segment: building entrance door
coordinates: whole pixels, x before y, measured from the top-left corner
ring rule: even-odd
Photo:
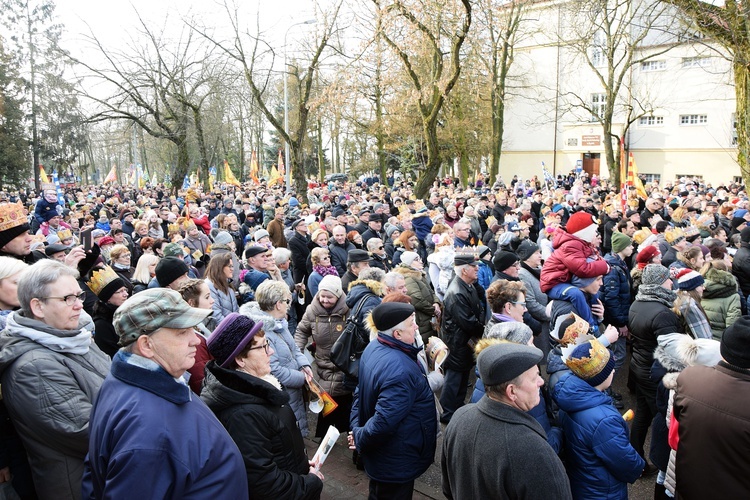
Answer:
[[[600,153],[584,153],[582,158],[583,162],[583,170],[588,173],[589,179],[594,175],[599,176],[600,170]]]

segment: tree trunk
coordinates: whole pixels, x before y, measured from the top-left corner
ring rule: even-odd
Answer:
[[[319,171],[319,181],[323,182],[326,174],[325,167],[325,160],[323,152],[322,125],[322,120],[319,114],[317,121],[317,131],[318,129],[317,138],[317,156]]]
[[[738,160],[744,185],[746,186],[750,185],[750,103],[747,98],[750,94],[750,67],[742,63],[742,58],[735,57],[733,65],[735,85],[736,107],[736,124],[738,156]]]
[[[207,159],[207,152],[205,144],[205,140],[202,121],[202,116],[198,107],[190,107],[192,108],[195,127],[195,132],[198,145],[199,155],[199,163],[200,175],[203,186],[204,192],[208,192],[210,189],[208,164]]]
[[[425,199],[437,176],[440,168],[441,162],[439,151],[437,133],[437,119],[425,121],[423,125],[423,136],[426,142],[427,158],[424,172],[418,179],[415,185],[414,191],[417,198],[421,199]]]

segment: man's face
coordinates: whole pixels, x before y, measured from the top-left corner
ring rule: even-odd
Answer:
[[[336,219],[339,224],[346,225],[348,222],[348,218],[346,214],[341,214],[336,217]]]
[[[462,240],[467,240],[470,235],[470,231],[469,226],[464,224],[456,223],[454,226],[454,232],[457,237]]]
[[[65,251],[61,251],[51,255],[50,258],[59,262],[65,263],[66,253]]]
[[[122,229],[122,224],[120,220],[115,218],[111,221],[110,226],[111,229]]]
[[[505,274],[512,277],[518,277],[519,274],[520,262],[515,262],[515,263],[506,269],[502,271]]]
[[[368,223],[370,222],[370,213],[368,212],[366,212],[359,216],[361,222]]]
[[[26,232],[19,235],[2,247],[1,251],[12,255],[23,256],[27,255],[31,252],[30,248],[32,241],[32,236]]]
[[[126,223],[132,223],[134,219],[133,215],[131,214],[127,214],[124,219]]]
[[[247,259],[249,265],[254,269],[261,271],[265,271],[267,268],[267,262],[266,253],[262,253]]]
[[[512,384],[510,387],[510,393],[512,402],[516,407],[522,411],[527,412],[539,404],[540,398],[539,388],[545,383],[539,374],[538,366],[534,366],[518,377],[518,384]]]
[[[197,346],[201,343],[195,329],[191,327],[183,329],[162,328],[151,334],[148,340],[150,358],[158,364],[173,377],[178,378],[194,365]]]
[[[336,226],[333,230],[333,237],[337,244],[342,245],[345,243],[346,239],[346,232],[344,227],[340,226]]]
[[[183,274],[185,275],[179,277],[172,282],[172,283],[168,285],[168,289],[169,288],[173,290],[178,291],[184,282],[188,280],[189,278],[187,273]]]
[[[588,294],[594,295],[599,292],[599,290],[603,284],[603,280],[602,276],[599,276],[594,279],[594,281],[585,287],[581,288],[584,292],[590,293]]]
[[[300,222],[296,227],[296,231],[300,233],[300,234],[307,235],[308,233],[308,227],[307,223],[303,222]]]
[[[380,218],[376,219],[370,220],[368,224],[370,229],[374,231],[379,232],[382,226],[382,222]]]
[[[369,262],[356,262],[358,263],[353,263],[351,267],[352,271],[352,272],[355,276],[359,276],[360,272],[365,269],[367,269],[370,267]]]
[[[60,221],[60,217],[58,216],[54,217],[52,217],[49,221],[49,226],[53,228],[55,228],[59,227]]]
[[[462,276],[463,276],[464,280],[471,284],[477,281],[478,271],[478,266],[468,265],[463,272]]]
[[[403,277],[399,277],[396,281],[395,285],[394,287],[389,289],[388,291],[391,292],[399,292],[408,295],[408,290],[406,286],[405,278]]]

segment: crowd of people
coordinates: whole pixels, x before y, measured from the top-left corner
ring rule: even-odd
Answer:
[[[628,497],[628,483],[651,477],[655,499],[750,496],[750,479],[744,472],[749,413],[742,401],[750,392],[750,214],[744,185],[713,185],[689,178],[647,185],[645,198],[634,187],[623,192],[603,179],[570,176],[549,187],[535,178],[460,187],[455,179],[436,181],[425,200],[417,198],[409,181],[384,187],[375,181],[311,183],[304,202],[281,187],[224,185],[205,192],[195,186],[171,196],[165,187],[95,186],[0,193],[0,440],[0,489],[28,499],[124,498],[320,498],[326,481],[319,462],[308,458],[304,439],[321,440],[332,426],[345,436],[355,466],[368,476],[370,498],[411,499],[415,482],[435,462],[439,435],[445,436],[439,455],[446,498],[534,498],[619,499]],[[627,411],[612,383],[616,372],[635,396],[635,411]],[[321,389],[326,395],[325,412],[318,403]]]

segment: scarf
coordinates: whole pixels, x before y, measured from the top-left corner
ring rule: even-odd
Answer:
[[[422,372],[426,371],[418,359],[418,353],[423,350],[423,346],[416,347],[418,346],[409,345],[394,338],[378,332],[377,337],[377,341],[386,346],[403,352],[416,362]]]
[[[318,273],[323,277],[330,275],[338,277],[337,269],[333,266],[329,266],[325,267],[320,265],[313,265],[313,271]]]
[[[540,277],[541,269],[537,268],[532,268],[522,261],[521,263],[521,267],[526,270],[530,273],[538,280],[540,280]]]
[[[674,291],[665,289],[661,285],[651,284],[641,284],[636,295],[636,301],[652,301],[661,303],[669,308],[673,307],[674,302],[677,297],[676,293]]]
[[[93,340],[92,336],[93,324],[91,317],[82,310],[77,330],[61,330],[53,328],[40,321],[24,317],[21,312],[16,311],[8,316],[6,325],[12,334],[24,337],[55,352],[83,355],[88,352]]]
[[[117,263],[114,263],[113,266],[116,269],[125,271],[129,271],[130,267],[130,265],[126,265]]]

